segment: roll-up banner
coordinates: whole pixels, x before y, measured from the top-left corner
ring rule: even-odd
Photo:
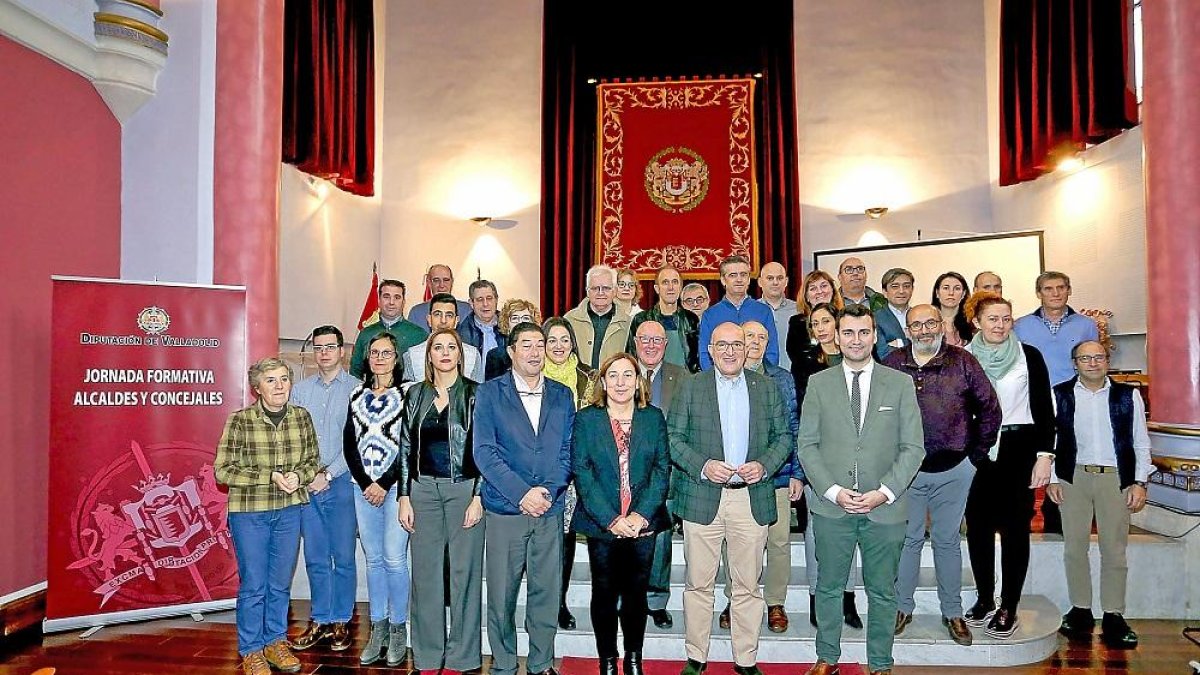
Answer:
[[[226,526],[226,494],[216,483],[213,468],[216,447],[227,415],[242,406],[246,396],[246,304],[244,288],[54,277],[52,294],[48,546],[48,578],[45,631],[57,631],[234,607],[238,583],[232,541]]]

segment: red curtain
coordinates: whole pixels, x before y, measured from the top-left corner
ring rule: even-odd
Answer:
[[[1000,185],[1009,185],[1033,179],[1052,170],[1059,159],[1092,144],[1106,140],[1139,123],[1131,58],[1131,11],[1127,0],[1002,0],[1000,47]]]
[[[779,261],[795,281],[802,278],[800,240],[792,2],[746,3],[729,12],[684,12],[674,3],[648,3],[641,0],[569,1],[556,0],[543,3],[543,140],[541,306],[544,316],[560,314],[584,298],[584,274],[595,258],[592,222],[595,214],[596,88],[587,79],[728,77],[761,73],[754,102],[758,178],[758,237],[762,262]],[[643,282],[643,308],[655,301],[650,282]],[[714,300],[721,297],[717,281],[706,281]]]
[[[307,173],[329,180],[341,189],[357,195],[370,196],[374,194],[374,74],[373,3],[369,0],[287,0],[285,7],[285,28],[283,120],[283,161]]]

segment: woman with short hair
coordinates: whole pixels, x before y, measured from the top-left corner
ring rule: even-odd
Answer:
[[[308,410],[289,404],[293,374],[291,367],[277,358],[265,358],[252,365],[248,372],[249,384],[258,401],[230,415],[217,446],[214,473],[218,482],[228,486],[228,527],[233,539],[239,577],[236,619],[239,655],[243,658],[242,669],[248,675],[269,675],[271,668],[290,673],[300,670],[301,662],[291,653],[286,638],[291,585],[300,545],[301,505],[309,501],[307,486],[315,476],[320,463],[317,435]]]
[[[617,624],[623,634],[624,675],[642,675],[642,651],[647,615],[646,594],[654,554],[655,534],[671,527],[666,507],[670,462],[666,422],[660,410],[650,405],[649,384],[640,374],[635,356],[620,352],[603,362],[588,406],[579,411],[575,417],[573,470],[580,499],[574,517],[576,529],[587,537],[592,582],[591,617],[597,646],[600,675],[617,675]]]
[[[498,315],[498,327],[501,334],[507,336],[514,327],[523,322],[529,322],[540,324],[542,320],[540,311],[534,302],[523,299],[516,298],[506,301],[502,306]],[[506,349],[493,349],[488,352],[485,362],[485,368],[484,381],[491,380],[509,371],[511,367],[511,360]]]
[[[615,293],[615,300],[621,307],[625,308],[630,316],[635,316],[645,310],[639,305],[643,296],[643,292],[635,271],[628,268],[617,269],[617,279]]]

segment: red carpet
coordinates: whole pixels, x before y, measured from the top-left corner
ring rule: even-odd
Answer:
[[[596,675],[598,668],[596,658],[562,657],[561,675]],[[663,660],[644,660],[643,667],[646,675],[679,675],[686,661]],[[759,668],[766,675],[803,675],[812,664],[786,663],[760,663]],[[733,663],[711,662],[708,667],[705,674],[720,675],[733,675]],[[861,665],[841,663],[840,669],[841,675],[866,675],[867,671]]]

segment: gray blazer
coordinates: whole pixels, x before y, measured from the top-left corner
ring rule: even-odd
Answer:
[[[839,518],[849,515],[840,506],[824,498],[824,493],[836,484],[848,489],[853,486],[855,465],[857,461],[859,492],[866,492],[884,485],[897,497],[895,502],[877,507],[867,515],[872,521],[887,524],[903,523],[907,517],[905,493],[918,471],[925,456],[922,420],[912,379],[907,375],[877,363],[873,366],[866,414],[861,435],[855,432],[843,367],[832,367],[811,376],[802,407],[798,445],[799,459],[814,494],[810,494],[812,512],[825,517]]]

